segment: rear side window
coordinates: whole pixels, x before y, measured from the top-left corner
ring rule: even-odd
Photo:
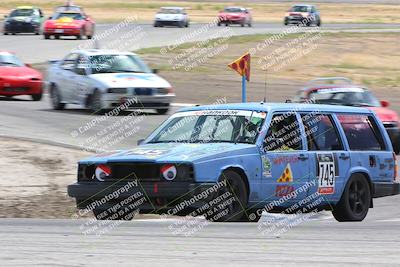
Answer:
[[[375,119],[371,116],[366,115],[348,114],[343,114],[337,116],[342,126],[349,144],[351,150],[379,150],[386,150],[385,146],[381,132],[376,124]]]
[[[308,146],[308,150],[312,151],[325,150],[343,150],[341,139],[335,126],[330,115],[320,114],[307,113],[301,115],[302,121],[305,128]]]

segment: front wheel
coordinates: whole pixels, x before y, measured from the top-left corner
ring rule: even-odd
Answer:
[[[248,193],[246,189],[246,186],[241,176],[236,172],[232,170],[226,170],[221,176],[219,180],[221,187],[218,191],[213,199],[209,209],[204,214],[207,220],[218,222],[232,222],[249,221],[254,217],[250,215],[247,220],[245,210],[247,204],[248,198]]]
[[[63,110],[65,107],[65,103],[62,103],[62,101],[60,93],[58,89],[55,85],[53,85],[50,90],[50,97],[52,105],[55,110]]]
[[[44,34],[44,39],[50,39],[50,35],[48,34]]]
[[[156,109],[157,114],[160,115],[165,115],[169,110],[169,108],[164,108],[162,109]]]
[[[35,94],[31,95],[32,100],[35,101],[40,101],[42,98],[42,93],[38,93],[40,94]]]
[[[367,180],[362,174],[356,174],[352,175],[347,184],[340,200],[337,204],[332,211],[333,215],[337,221],[341,222],[352,221],[362,221],[366,216],[368,212],[372,199],[371,192],[369,184]]]
[[[101,114],[104,110],[103,106],[102,95],[100,91],[98,90],[96,90],[91,97],[90,102],[90,106],[89,104],[90,110],[94,113],[96,113]]]

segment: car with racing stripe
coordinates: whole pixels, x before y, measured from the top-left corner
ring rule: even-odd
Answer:
[[[25,64],[12,53],[7,51],[0,51],[0,95],[3,96],[10,97],[22,95],[30,95],[33,101],[37,101],[41,100],[43,92],[43,79],[42,74],[38,71],[34,69],[29,65]]]
[[[396,112],[389,108],[390,104],[388,101],[384,100],[379,101],[368,88],[353,83],[350,79],[343,77],[327,77],[325,78],[319,78],[309,81],[307,85],[297,92],[294,101],[297,102],[310,102],[321,104],[339,105],[365,107],[375,112],[380,120],[382,121],[390,137],[395,152],[399,155],[400,149],[400,118]]]
[[[241,27],[248,26],[248,27],[252,27],[253,20],[252,15],[250,11],[250,9],[243,7],[237,7],[231,6],[233,7],[225,7],[224,9],[219,12],[217,25],[219,26],[223,25],[227,26],[232,24],[241,25]]]
[[[182,28],[183,27],[189,27],[190,20],[188,15],[185,9],[181,7],[162,7],[157,13],[155,16],[154,23],[154,27],[175,26]]]
[[[41,9],[31,6],[20,6],[15,9],[11,11],[9,15],[6,15],[3,24],[3,35],[13,34],[14,35],[18,33],[33,33],[39,36],[42,24],[44,20],[44,14]]]
[[[264,211],[281,213],[316,212],[330,209],[337,221],[362,221],[373,206],[373,198],[399,194],[400,185],[397,179],[397,164],[388,135],[382,123],[371,110],[357,107],[292,103],[267,103],[261,102],[187,107],[175,113],[144,140],[139,141],[139,146],[132,149],[105,152],[79,161],[77,182],[68,186],[68,195],[76,199],[77,206],[85,214],[92,211],[97,219],[128,220],[138,213],[148,214],[204,216],[210,221],[257,221]]]
[[[313,25],[317,26],[321,26],[321,20],[320,13],[317,8],[313,5],[305,4],[298,4],[291,7],[286,14],[284,18],[284,25],[290,25],[295,24],[293,25],[313,26]]]
[[[49,39],[53,35],[55,39],[59,39],[62,36],[73,36],[78,39],[82,39],[86,36],[87,39],[92,39],[95,31],[95,21],[89,16],[79,11],[64,11],[60,12],[57,12],[47,19],[44,24],[43,29],[43,33],[44,39]]]
[[[117,108],[122,104],[137,109],[155,109],[158,114],[164,114],[168,112],[170,105],[175,97],[173,90],[169,82],[159,76],[143,62],[139,56],[133,53],[98,49],[90,49],[86,50],[76,50],[71,52],[59,61],[52,61],[47,73],[50,97],[53,108],[57,110],[64,109],[67,104],[77,104],[90,109],[95,112],[101,113],[106,110]]]

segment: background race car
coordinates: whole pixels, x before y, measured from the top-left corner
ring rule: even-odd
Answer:
[[[310,26],[315,25],[320,27],[321,23],[320,13],[314,5],[293,5],[288,11],[284,19],[284,25],[296,24],[297,25],[301,24],[305,26]]]
[[[56,13],[47,20],[44,24],[44,30],[43,34],[45,39],[50,39],[51,35],[58,39],[62,36],[74,36],[78,39],[82,39],[85,35],[89,39],[93,38],[95,27],[95,22],[88,16],[83,13],[75,11],[65,11]]]
[[[380,120],[382,121],[389,135],[392,142],[394,151],[399,155],[400,149],[400,119],[397,113],[389,108],[389,101],[378,101],[374,95],[365,87],[353,84],[351,80],[343,77],[331,77],[329,78],[321,78],[310,81],[308,85],[298,92],[294,100],[296,102],[304,102],[308,101],[319,104],[341,105],[350,106],[365,107],[375,112]]]
[[[164,7],[155,15],[154,27],[172,26],[183,27],[189,27],[189,18],[187,14],[185,9],[181,7]]]
[[[39,101],[42,97],[42,85],[43,85],[41,73],[33,69],[28,65],[23,64],[14,54],[7,52],[0,52],[0,95],[10,97],[18,95],[30,95],[34,101]]]
[[[44,16],[42,11],[38,8],[29,6],[21,6],[11,11],[11,13],[7,16],[6,14],[5,18],[6,18],[3,24],[3,34],[5,35],[9,34],[24,33],[34,33],[38,36],[40,34],[41,26],[44,20]]]
[[[252,16],[249,10],[249,9],[242,7],[226,7],[224,10],[220,11],[219,15],[218,16],[218,26],[221,26],[223,23],[226,26],[233,24],[237,24],[242,26],[243,27],[246,25],[250,27],[252,27]]]

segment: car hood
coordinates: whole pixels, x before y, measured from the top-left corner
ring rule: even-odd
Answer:
[[[104,74],[93,74],[89,76],[91,78],[106,85],[109,88],[116,88],[120,87],[124,88],[133,87],[142,87],[146,88],[150,87],[165,88],[172,87],[167,81],[155,74],[151,73],[106,73]]]
[[[183,14],[157,14],[156,17],[158,19],[172,20],[175,19],[181,19],[183,18]]]
[[[400,122],[398,114],[394,111],[390,109],[382,107],[369,107],[367,108],[373,111],[374,111],[382,122]]]
[[[16,67],[0,66],[0,77],[6,77],[8,78],[13,77],[17,77],[24,78],[22,77],[33,78],[41,78],[41,74],[37,71],[31,68],[27,67]]]
[[[100,154],[84,160],[80,161],[80,163],[86,164],[114,162],[157,162],[161,163],[166,162],[192,162],[216,158],[226,156],[232,156],[238,153],[242,154],[247,152],[250,153],[255,153],[257,149],[256,145],[248,144],[219,143],[199,144],[166,143],[160,143],[158,144],[145,144],[130,150],[124,150],[116,151]]]

